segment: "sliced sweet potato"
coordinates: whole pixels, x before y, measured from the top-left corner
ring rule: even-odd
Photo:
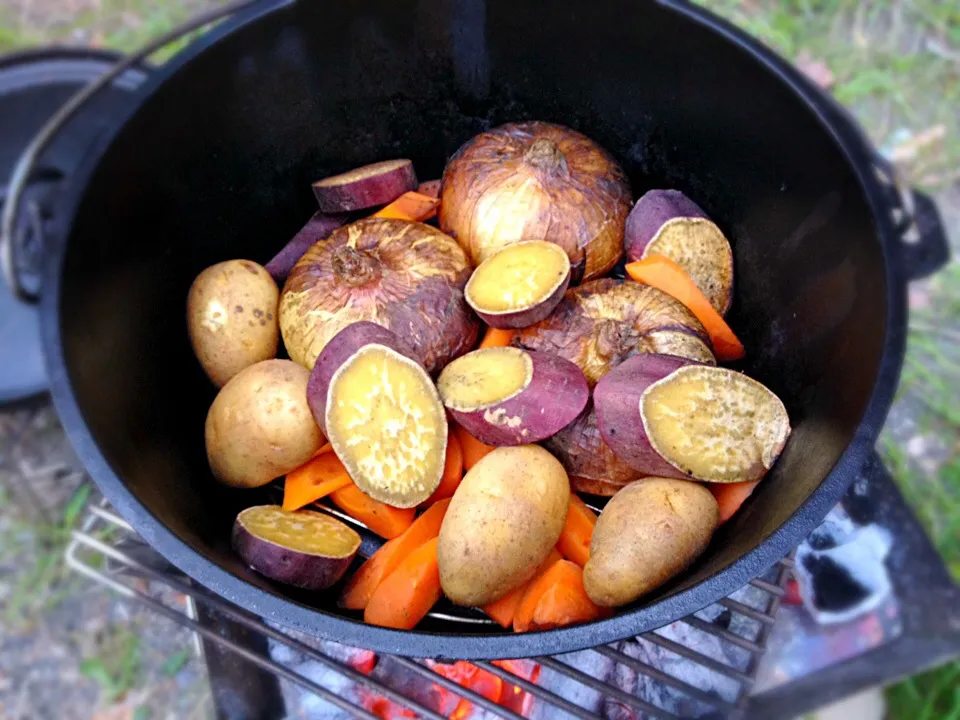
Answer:
[[[233,526],[232,545],[235,551],[247,564],[259,573],[279,582],[311,590],[325,589],[338,581],[350,565],[361,543],[361,537],[345,524],[323,513],[303,510],[291,513],[283,511],[280,506],[264,505],[247,508],[238,515]]]
[[[589,389],[582,373],[574,364],[556,356],[527,352],[513,347],[501,347],[476,350],[453,361],[441,372],[437,384],[441,399],[456,421],[475,437],[487,444],[497,446],[531,444],[551,436],[577,418],[589,399]]]
[[[555,354],[579,366],[591,387],[608,371],[629,357],[642,353],[659,353],[677,355],[701,362],[715,363],[706,331],[693,314],[679,302],[662,291],[645,285],[608,278],[591,281],[567,291],[558,307],[545,320],[519,331],[513,342],[515,346],[528,350]]]
[[[770,469],[782,450],[790,433],[789,417],[781,401],[762,384],[740,373],[727,369],[694,364],[680,358],[660,355],[644,355],[630,359],[606,375],[595,388],[594,401],[600,430],[606,442],[616,455],[636,469],[648,475],[713,482],[741,482],[758,480]]]
[[[370,497],[398,508],[412,508],[429,497],[439,486],[443,474],[448,430],[446,415],[435,386],[424,368],[402,350],[396,335],[375,323],[362,322],[350,325],[336,335],[321,352],[311,374],[307,389],[308,403],[318,424],[327,429],[326,436],[357,486]]]
[[[538,322],[548,316],[559,303],[570,282],[570,262],[566,252],[555,244],[543,241],[527,241],[505,247],[481,263],[473,273],[465,288],[465,300],[489,326],[497,328],[523,328]]]
[[[699,206],[678,190],[650,190],[637,201],[627,218],[625,232],[625,249],[629,261],[640,260],[654,254],[668,257],[682,267],[705,295],[718,313],[725,314],[732,303],[734,270],[732,249],[727,239],[714,222],[710,220]]]
[[[329,214],[317,211],[310,219],[284,247],[264,266],[267,271],[281,288],[293,267],[313,244],[328,237],[333,231],[345,224],[349,218],[349,214]]]
[[[405,192],[415,190],[418,186],[416,175],[411,161],[407,159],[396,159],[371,164],[337,175],[313,183],[313,190],[321,211],[328,213],[351,212],[390,203]]]

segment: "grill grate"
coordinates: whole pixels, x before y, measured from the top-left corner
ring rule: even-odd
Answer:
[[[66,552],[66,562],[75,571],[193,630],[199,636],[357,717],[378,718],[360,704],[269,657],[221,635],[197,620],[194,603],[199,602],[242,626],[321,665],[325,669],[426,719],[444,717],[401,691],[272,626],[196,584],[162,561],[106,503],[90,504],[79,530],[75,531]],[[784,560],[763,578],[752,581],[752,600],[729,598],[674,625],[683,627],[671,637],[663,629],[643,634],[637,640],[592,648],[582,652],[602,658],[669,692],[679,693],[714,716],[737,717],[743,713],[792,565],[791,560]],[[650,718],[677,719],[678,714],[613,684],[597,679],[572,664],[571,655],[533,658],[545,671]],[[735,684],[734,701],[727,698],[684,679],[629,653],[645,642],[657,649]],[[564,716],[588,718],[602,717],[592,708],[587,708],[540,683],[527,680],[492,662],[474,661],[477,666],[530,693],[533,698],[551,708],[550,717]],[[521,716],[433,671],[424,660],[393,656],[389,659],[409,673],[440,686],[497,717],[517,718]],[[187,611],[167,605],[144,591],[144,581],[160,583],[188,597]],[[738,657],[737,667],[691,647],[697,634],[711,637],[730,651],[724,655]],[[487,618],[434,613],[434,618],[475,624],[491,622]],[[726,622],[718,623],[707,618],[725,614]]]

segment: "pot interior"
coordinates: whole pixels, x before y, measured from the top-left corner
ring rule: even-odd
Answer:
[[[245,568],[229,549],[231,523],[238,509],[268,500],[265,491],[231,491],[214,484],[202,445],[204,417],[215,392],[192,355],[185,327],[185,301],[190,282],[203,267],[233,257],[266,262],[315,210],[310,181],[366,163],[393,157],[411,157],[422,180],[439,177],[446,160],[468,137],[503,122],[536,118],[566,124],[596,139],[624,165],[637,196],[652,187],[677,187],[695,199],[732,239],[736,263],[736,297],[729,319],[748,350],[744,369],[781,395],[796,430],[778,464],[739,515],[718,532],[707,553],[682,577],[636,605],[641,608],[714,576],[763,541],[804,505],[854,437],[877,378],[886,320],[884,263],[872,216],[851,167],[827,131],[784,83],[720,34],[653,2],[524,2],[517,0],[370,0],[364,3],[294,3],[235,30],[178,69],[142,106],[111,143],[89,180],[68,235],[60,280],[59,329],[67,375],[86,429],[133,500],[202,557],[181,564],[213,563],[254,585],[306,605],[339,614],[332,595],[306,595],[272,583]]]

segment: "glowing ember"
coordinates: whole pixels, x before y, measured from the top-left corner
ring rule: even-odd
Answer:
[[[366,675],[371,673],[376,665],[377,657],[375,653],[369,650],[358,649],[355,655],[349,659],[349,663],[354,669]]]
[[[533,707],[533,697],[521,688],[480,667],[465,661],[459,661],[452,664],[426,660],[426,665],[439,675],[517,714],[530,717]],[[474,710],[474,703],[437,683],[431,683],[430,698],[418,697],[419,701],[430,706],[451,720],[466,720]],[[417,717],[415,712],[385,697],[366,688],[357,686],[358,698],[365,709],[383,720],[396,720]],[[499,660],[492,663],[524,680],[536,683],[540,675],[540,664],[527,660]],[[377,657],[373,652],[358,650],[348,661],[354,669],[369,675],[377,665]]]

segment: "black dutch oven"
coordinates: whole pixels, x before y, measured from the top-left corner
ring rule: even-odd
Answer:
[[[54,400],[70,438],[98,487],[144,539],[195,580],[256,614],[319,636],[383,652],[450,658],[520,657],[569,651],[636,635],[690,614],[739,588],[785,555],[824,518],[869,457],[896,388],[906,335],[906,282],[942,262],[946,247],[934,214],[913,245],[903,239],[910,222],[890,173],[842,110],[768,50],[706,12],[682,2],[643,0],[369,0],[363,3],[257,2],[213,29],[160,69],[121,108],[117,130],[94,146],[70,181],[43,278],[42,335]],[[215,392],[192,355],[185,326],[185,296],[195,274],[215,261],[243,257],[265,262],[312,213],[311,180],[386,157],[410,157],[422,178],[439,177],[446,160],[468,137],[500,123],[526,119],[556,121],[586,133],[614,154],[630,176],[635,196],[652,187],[677,187],[692,197],[724,228],[733,243],[738,284],[730,322],[748,349],[745,370],[775,391],[785,402],[795,430],[778,464],[738,515],[718,531],[706,553],[682,576],[609,619],[581,626],[518,635],[452,618],[431,618],[413,633],[371,627],[337,608],[333,594],[309,594],[271,583],[245,567],[229,548],[231,522],[241,508],[268,500],[267,491],[233,491],[214,483],[205,458],[202,423]]]

